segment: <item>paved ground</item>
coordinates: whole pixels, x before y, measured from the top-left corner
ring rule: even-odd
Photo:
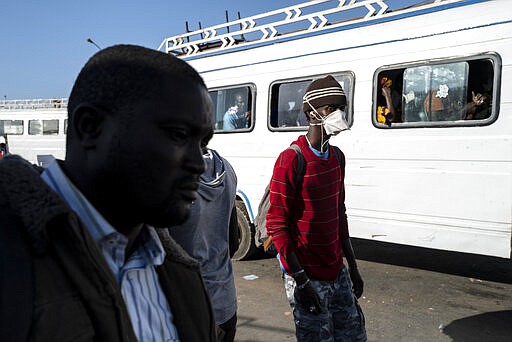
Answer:
[[[430,250],[418,248],[355,240],[353,244],[356,251],[360,271],[365,281],[365,291],[360,303],[365,314],[369,341],[413,341],[500,342],[512,342],[512,260]],[[237,341],[295,341],[294,330],[290,309],[285,298],[276,259],[261,256],[248,261],[234,262],[239,304],[239,316]],[[242,277],[254,274],[258,279],[247,280]]]

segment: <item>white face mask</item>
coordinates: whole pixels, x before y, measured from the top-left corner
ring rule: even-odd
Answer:
[[[338,109],[326,116],[322,121],[325,131],[329,135],[335,135],[345,130],[349,129],[348,123],[345,118],[346,115],[344,111]]]
[[[336,110],[325,117],[322,117],[313,106],[310,105],[312,109],[311,117],[322,122],[318,123],[310,123],[309,126],[317,126],[321,125],[325,128],[322,130],[321,141],[321,152],[325,152],[324,147],[330,139],[327,139],[324,143],[324,138],[323,131],[325,131],[328,136],[335,135],[344,130],[350,129],[348,123],[345,118],[346,116],[345,112],[340,109]]]
[[[313,107],[312,117],[322,122],[319,123],[311,124],[309,125],[313,126],[321,125],[324,127],[325,131],[328,135],[335,135],[342,131],[350,129],[348,123],[345,118],[346,116],[345,112],[339,109],[336,110],[325,117],[321,117],[321,116]]]

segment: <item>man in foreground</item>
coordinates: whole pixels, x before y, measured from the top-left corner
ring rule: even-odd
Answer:
[[[345,118],[346,97],[340,84],[331,75],[314,81],[309,85],[303,98],[303,108],[310,125],[307,134],[298,138],[294,143],[299,147],[304,159],[305,174],[297,178],[298,155],[291,147],[282,152],[276,161],[270,185],[270,205],[267,216],[267,230],[278,252],[278,257],[284,273],[286,294],[292,308],[296,327],[297,341],[366,341],[366,337],[363,314],[357,302],[363,291],[363,282],[358,270],[349,235],[345,204],[344,174],[345,170],[345,159],[343,153],[336,147],[329,145],[329,138],[348,128]],[[349,267],[348,272],[343,263],[344,255]]]
[[[1,341],[69,341],[74,340],[115,341],[215,341],[215,325],[211,305],[199,271],[199,264],[187,255],[169,236],[165,228],[185,221],[189,215],[191,203],[196,197],[199,177],[205,169],[199,142],[211,131],[211,103],[204,82],[194,69],[185,62],[167,54],[137,46],[119,45],[100,51],[87,62],[76,80],[69,99],[68,112],[69,118],[65,161],[54,161],[46,170],[37,169],[17,156],[6,157],[0,163],[0,335]]]

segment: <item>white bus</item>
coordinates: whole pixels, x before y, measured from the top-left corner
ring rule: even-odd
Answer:
[[[58,99],[1,100],[0,103],[0,135],[2,142],[6,143],[7,147],[9,153],[21,155],[30,162],[41,166],[45,166],[54,158],[64,159],[65,153],[65,136],[67,128],[67,99],[58,98]]]
[[[270,179],[276,157],[299,135],[308,131],[304,115],[300,110],[305,87],[314,79],[331,73],[343,85],[348,98],[347,113],[351,128],[330,140],[346,153],[346,201],[351,235],[359,238],[438,249],[511,258],[512,235],[512,0],[430,0],[405,8],[392,8],[393,0],[338,1],[316,0],[164,39],[159,49],[179,56],[190,62],[204,77],[216,107],[216,132],[211,145],[232,163],[238,175],[238,204],[241,226],[240,246],[234,258],[243,259],[255,250],[253,223],[261,196]],[[224,120],[225,113],[241,93],[252,116],[238,128],[227,129]],[[396,114],[392,120],[376,113],[381,109],[382,82],[391,80],[392,96]]]

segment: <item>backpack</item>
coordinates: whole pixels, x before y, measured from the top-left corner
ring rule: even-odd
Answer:
[[[270,182],[269,182],[260,201],[258,208],[258,213],[254,221],[255,231],[255,245],[259,247],[263,246],[264,252],[273,256],[277,255],[277,251],[270,236],[268,236],[266,229],[266,218],[270,204]],[[297,144],[292,144],[289,148],[293,149],[297,155],[297,163],[296,184],[302,183],[305,172],[305,160],[300,148]],[[333,147],[336,157],[342,168],[344,167],[344,158],[341,151],[338,147],[334,146]]]

